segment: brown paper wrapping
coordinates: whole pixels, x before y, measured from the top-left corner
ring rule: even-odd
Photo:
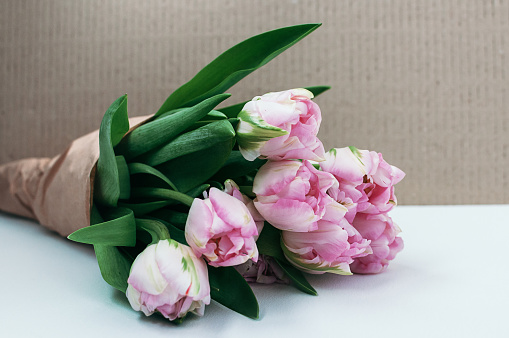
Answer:
[[[77,230],[90,225],[90,211],[93,201],[93,189],[95,169],[99,154],[99,131],[97,130],[73,141],[63,153],[53,158],[29,158],[5,164],[0,166],[0,210],[21,216],[34,219],[47,228],[65,236]],[[147,121],[150,116],[142,116],[129,119],[131,127],[130,131]]]

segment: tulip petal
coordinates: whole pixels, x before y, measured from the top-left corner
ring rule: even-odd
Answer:
[[[155,258],[156,256],[156,250],[157,244],[154,244],[147,247],[135,260],[131,268],[131,273],[128,279],[128,283],[132,285],[136,289],[152,295],[156,295],[160,294],[164,291],[168,284],[164,277],[160,272]]]
[[[261,203],[256,200],[254,202],[256,208],[265,219],[275,227],[283,230],[296,231],[300,232],[312,230],[313,224],[320,218],[315,215],[314,211],[309,204],[295,200],[285,199],[280,199],[273,204],[267,204]]]

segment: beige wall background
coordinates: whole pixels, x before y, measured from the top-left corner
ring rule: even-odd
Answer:
[[[224,50],[252,35],[287,25],[321,21],[324,26],[231,89],[235,103],[266,92],[311,85],[330,84],[333,89],[316,99],[322,109],[324,120],[320,134],[326,148],[353,145],[382,152],[386,161],[403,169],[408,175],[396,188],[400,204],[442,204],[509,203],[509,2],[472,0],[410,1],[399,0],[373,1],[296,0],[260,1],[195,0],[191,1],[129,1],[3,0],[0,5],[0,163],[31,156],[52,156],[63,150],[72,139],[97,128],[106,109],[120,95],[128,92],[130,116],[154,113],[168,95]]]

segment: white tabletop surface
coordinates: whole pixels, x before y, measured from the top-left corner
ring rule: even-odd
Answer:
[[[289,286],[279,285],[254,285],[253,289],[260,303],[260,320],[250,320],[215,303],[207,307],[204,317],[193,316],[177,327],[158,316],[147,317],[131,309],[123,294],[113,289],[102,280],[91,246],[74,243],[48,231],[31,221],[0,213],[0,303],[0,337],[137,337],[368,337],[509,337],[509,220],[509,205],[494,206],[399,206],[392,211],[391,216],[402,227],[405,248],[392,263],[387,271],[378,275],[337,276],[333,275],[310,276],[309,280],[319,293],[318,297],[306,295]]]

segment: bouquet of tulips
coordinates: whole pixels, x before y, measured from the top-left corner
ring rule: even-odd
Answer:
[[[257,35],[229,49],[200,71],[195,77],[171,94],[155,115],[127,119],[127,95],[119,97],[106,111],[99,130],[74,141],[66,151],[52,159],[27,159],[0,166],[0,209],[35,219],[45,226],[74,241],[93,245],[102,276],[107,283],[125,293],[132,307],[148,316],[157,312],[172,321],[181,322],[189,312],[201,315],[212,299],[237,312],[251,318],[258,318],[258,304],[248,282],[290,284],[309,294],[317,294],[305,277],[305,273],[366,274],[382,272],[403,246],[397,226],[387,214],[397,204],[393,186],[405,176],[402,171],[384,161],[381,154],[352,147],[337,148],[326,152],[317,135],[322,118],[320,108],[312,99],[329,88],[324,86],[293,89],[256,96],[249,101],[217,109],[219,104],[231,96],[225,90],[318,28],[320,24],[307,24],[283,28]]]

